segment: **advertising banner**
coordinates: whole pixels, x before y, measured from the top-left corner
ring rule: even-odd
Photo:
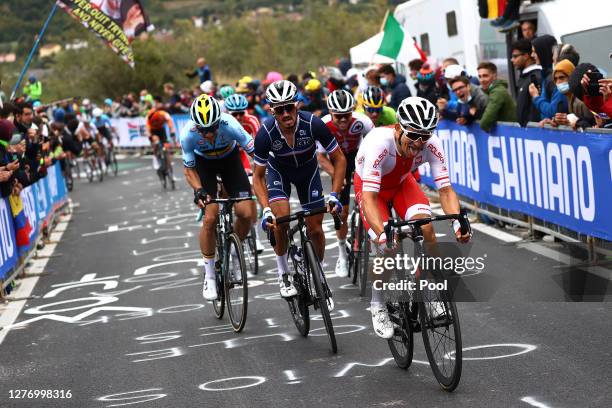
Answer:
[[[101,39],[130,66],[134,68],[134,57],[131,45],[132,40],[141,33],[153,29],[139,0],[57,0],[57,5],[79,22],[97,35]]]
[[[443,120],[436,131],[443,144],[453,188],[461,195],[485,203],[509,210],[518,211],[586,235],[612,240],[612,217],[609,212],[612,207],[612,136],[604,134],[519,127],[500,125],[490,134],[482,131],[477,124],[467,127]],[[430,186],[434,186],[428,165],[420,167],[423,181]]]
[[[14,230],[10,205],[7,198],[0,198],[0,280],[3,280],[15,265],[18,259],[18,254]]]

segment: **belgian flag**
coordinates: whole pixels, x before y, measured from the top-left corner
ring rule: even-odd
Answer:
[[[499,17],[503,15],[505,11],[507,3],[507,0],[478,0],[479,8],[479,13],[482,19],[494,19]]]

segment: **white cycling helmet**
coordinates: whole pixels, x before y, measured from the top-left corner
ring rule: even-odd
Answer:
[[[398,108],[396,115],[398,121],[403,130],[410,132],[426,135],[430,135],[436,129],[438,122],[438,112],[436,106],[428,100],[420,97],[408,97],[401,102]]]
[[[221,115],[221,109],[216,99],[206,94],[200,94],[193,102],[190,109],[190,116],[192,121],[202,128],[209,128],[215,125],[219,122]]]
[[[327,106],[330,112],[335,113],[345,113],[352,112],[354,108],[355,104],[355,100],[352,94],[346,90],[340,89],[332,92],[327,98]]]
[[[291,82],[286,80],[282,80],[271,83],[266,90],[266,97],[271,106],[277,105],[281,105],[290,103],[295,101],[297,93],[297,89],[295,85]]]
[[[98,118],[102,116],[103,112],[103,110],[99,108],[95,107],[92,112],[92,116],[95,118]]]

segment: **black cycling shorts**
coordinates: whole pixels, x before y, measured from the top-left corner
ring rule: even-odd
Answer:
[[[344,186],[342,191],[340,195],[340,203],[345,206],[349,205],[350,201],[350,195],[352,182],[353,178],[353,174],[355,169],[355,160],[357,153],[357,151],[350,153],[345,153],[346,161],[346,166]]]
[[[161,143],[164,144],[168,143],[168,137],[165,126],[160,129],[156,129],[156,130],[151,129],[150,131],[151,135],[154,135],[159,137]]]
[[[229,155],[220,159],[206,159],[196,154],[196,170],[201,180],[202,186],[208,195],[217,199],[217,176],[219,176],[226,191],[231,198],[239,198],[252,196],[251,186],[241,161],[238,147],[236,147]]]

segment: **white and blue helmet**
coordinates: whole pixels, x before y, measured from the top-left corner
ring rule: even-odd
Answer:
[[[244,95],[240,94],[233,94],[229,96],[224,100],[224,105],[226,109],[230,112],[236,112],[245,111],[248,106],[248,101]]]

